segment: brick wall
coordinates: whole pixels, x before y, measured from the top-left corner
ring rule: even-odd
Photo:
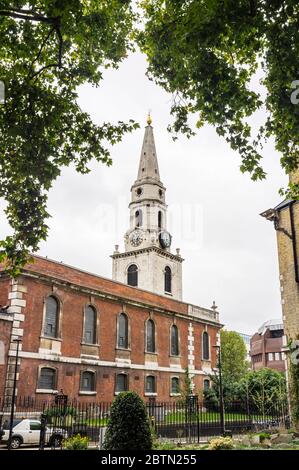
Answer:
[[[295,275],[293,249],[292,241],[286,234],[281,231],[277,231],[278,256],[279,260],[280,278],[281,293],[284,327],[285,333],[289,339],[295,339],[299,334],[299,285],[295,279]],[[279,227],[282,228],[291,234],[291,223],[289,206],[279,211]],[[299,257],[299,203],[294,203],[293,208],[296,236],[296,246],[298,255]]]
[[[158,400],[170,401],[170,383],[172,375],[184,378],[184,370],[188,365],[192,374],[196,392],[202,388],[203,380],[216,364],[215,350],[212,346],[217,343],[217,334],[221,325],[187,316],[189,305],[116,283],[60,264],[38,258],[34,266],[28,266],[18,281],[17,289],[21,292],[19,301],[23,301],[21,326],[22,332],[22,349],[20,353],[19,379],[17,388],[19,396],[36,396],[47,399],[47,394],[38,392],[38,378],[41,365],[57,369],[57,390],[61,389],[70,396],[86,400],[98,400],[111,401],[115,395],[115,374],[125,372],[129,378],[129,388],[145,396],[145,375],[152,375],[156,377]],[[43,324],[45,300],[49,295],[53,295],[59,300],[61,308],[60,341],[53,341],[43,338]],[[91,303],[96,309],[98,317],[97,337],[99,346],[92,347],[92,351],[87,354],[82,343],[84,308]],[[118,315],[123,311],[128,315],[130,326],[130,351],[125,351],[125,356],[116,347]],[[80,373],[86,369],[94,371],[96,375],[96,395],[84,396],[80,394]],[[156,327],[156,355],[148,356],[145,352],[145,325],[149,318],[154,320]],[[180,337],[180,357],[170,357],[170,329],[174,321],[178,328]],[[210,338],[211,361],[202,361],[202,331],[208,331]],[[17,302],[10,293],[9,280],[7,280],[6,292],[12,301]],[[190,324],[192,328],[192,336],[190,341]]]

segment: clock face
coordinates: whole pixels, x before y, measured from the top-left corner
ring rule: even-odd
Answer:
[[[132,246],[136,247],[140,245],[142,243],[143,239],[143,234],[141,230],[135,230],[131,233],[130,238],[130,242]]]
[[[159,235],[159,240],[162,247],[163,248],[169,248],[171,245],[171,238],[172,238],[169,232],[165,231],[161,231]]]

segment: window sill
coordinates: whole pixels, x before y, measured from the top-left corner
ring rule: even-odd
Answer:
[[[207,359],[202,358],[202,361],[207,362],[211,362],[211,358]]]
[[[87,343],[82,341],[80,344],[82,345],[80,346],[85,346],[98,347],[101,345],[97,343]]]
[[[58,390],[52,389],[36,389],[36,393],[52,394],[57,394],[58,392]]]
[[[90,395],[88,396],[92,395],[96,395],[98,393],[95,391],[79,391],[79,395]]]
[[[129,390],[125,390],[121,391],[116,391],[115,390],[114,395],[120,395],[118,394],[126,392]]]
[[[159,395],[155,392],[145,392],[144,395],[145,396],[151,397]]]
[[[174,355],[170,354],[169,357],[172,358],[181,358],[181,357],[180,353],[179,355]]]
[[[91,359],[98,360],[100,359],[99,355],[85,354],[81,353],[80,356],[82,358],[88,359],[93,360]]]
[[[146,351],[145,349],[144,353],[150,355],[154,355],[158,356],[158,352],[155,351],[155,352]]]
[[[40,339],[44,339],[49,340],[62,342],[62,338],[60,337],[55,337],[43,335],[42,336],[41,334]]]
[[[181,393],[170,393],[171,398],[172,397],[176,397],[181,396]]]
[[[167,292],[165,291],[164,293],[165,295],[173,297],[173,294],[171,292]]]
[[[116,346],[115,350],[127,351],[131,352],[131,348],[125,348],[117,346]]]

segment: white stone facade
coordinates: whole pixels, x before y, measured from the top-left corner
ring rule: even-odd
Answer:
[[[182,299],[182,260],[178,260],[176,256],[171,255],[167,256],[162,250],[150,248],[118,255],[114,255],[113,270],[113,280],[115,280],[127,284],[127,273],[128,267],[132,264],[136,264],[138,268],[138,288],[150,291],[160,295],[168,296],[180,300]],[[164,274],[166,265],[170,267],[172,272],[172,293],[165,293],[164,286]]]

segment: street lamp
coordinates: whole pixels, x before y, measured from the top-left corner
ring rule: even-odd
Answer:
[[[219,380],[219,388],[220,408],[220,419],[221,431],[222,435],[225,435],[225,431],[224,412],[224,403],[223,392],[222,375],[222,371],[221,350],[221,346],[219,345],[215,345],[214,348],[218,350],[218,360]]]
[[[19,338],[17,338],[12,341],[17,344],[16,351],[15,369],[14,372],[13,389],[11,407],[10,423],[9,428],[8,451],[9,450],[11,450],[11,445],[13,426],[14,411],[15,403],[16,388],[17,376],[18,362],[19,348],[19,344],[23,341]]]

